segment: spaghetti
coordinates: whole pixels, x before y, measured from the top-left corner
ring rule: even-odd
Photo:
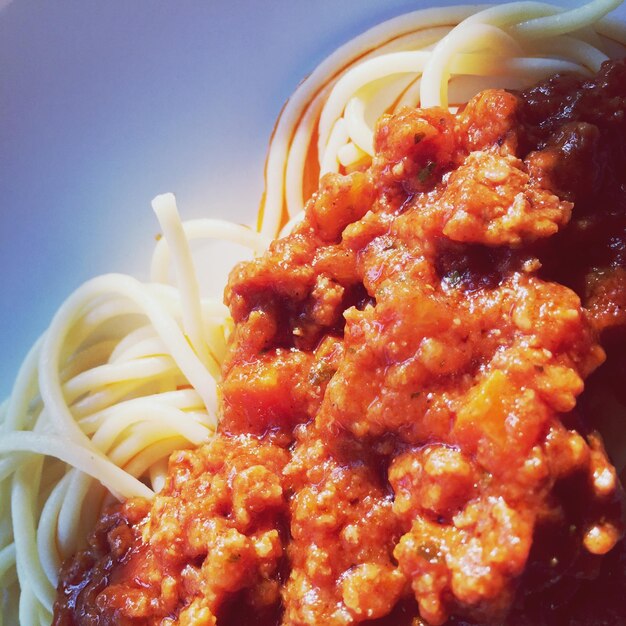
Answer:
[[[596,0],[572,11],[533,1],[488,7],[460,7],[419,11],[387,21],[349,42],[323,62],[297,90],[279,117],[266,162],[266,190],[260,214],[259,231],[217,220],[198,220],[182,225],[172,194],[157,197],[152,203],[165,237],[156,246],[152,266],[152,283],[144,284],[128,276],[108,275],[87,282],[68,299],[23,363],[10,398],[1,408],[0,471],[0,582],[4,595],[0,623],[50,624],[60,562],[77,552],[108,498],[149,497],[162,487],[171,451],[200,444],[214,433],[217,423],[217,385],[230,327],[228,312],[218,298],[201,299],[188,241],[208,237],[229,241],[261,254],[269,240],[298,220],[314,181],[327,172],[350,171],[367,163],[373,155],[373,125],[381,114],[408,105],[457,107],[487,86],[521,88],[558,71],[592,75],[605,59],[625,53],[626,29],[603,18],[619,1]],[[169,265],[174,266],[175,283],[169,283]]]

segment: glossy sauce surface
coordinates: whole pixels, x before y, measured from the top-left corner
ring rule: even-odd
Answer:
[[[373,164],[365,170],[326,176],[307,207],[306,218],[291,235],[274,243],[263,257],[234,269],[225,295],[236,325],[223,372],[221,426],[217,438],[201,448],[172,455],[167,485],[152,503],[132,500],[106,514],[86,550],[64,566],[54,624],[273,625],[505,624],[509,625],[624,624],[623,492],[596,428],[600,419],[591,392],[612,393],[620,404],[626,298],[626,64],[608,63],[593,81],[558,77],[520,94],[489,90],[473,99],[457,116],[437,109],[403,111],[378,123]]]

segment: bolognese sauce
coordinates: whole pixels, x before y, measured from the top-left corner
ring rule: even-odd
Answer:
[[[234,268],[225,294],[235,325],[223,372],[220,431],[212,442],[171,456],[167,484],[152,502],[132,498],[103,515],[85,550],[64,565],[55,608],[54,625],[234,625],[301,626],[489,624],[525,625],[626,624],[623,490],[596,427],[601,422],[593,392],[624,402],[626,303],[626,62],[608,62],[593,80],[558,76],[519,94],[493,89],[479,94],[455,115],[443,109],[406,109],[378,121],[372,165],[349,173],[326,175],[307,206],[305,218],[288,237],[273,242],[265,256]]]

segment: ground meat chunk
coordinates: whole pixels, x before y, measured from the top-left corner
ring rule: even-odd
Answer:
[[[444,600],[450,593],[455,602],[472,608],[468,614],[481,620],[486,609],[491,622],[503,619],[507,612],[511,599],[512,589],[509,583],[511,578],[520,575],[526,563],[532,541],[532,519],[525,519],[525,514],[508,505],[502,497],[475,501],[457,516],[453,526],[443,525],[424,519],[416,520],[408,533],[403,535],[394,552],[402,569],[411,579],[411,585],[419,604],[421,614],[429,624],[438,625],[445,623],[449,612]]]
[[[514,152],[517,148],[517,135],[519,100],[514,94],[499,90],[486,90],[472,99],[463,109],[458,117],[459,131],[459,137],[468,153],[479,150],[490,149],[495,153],[509,154]]]
[[[448,209],[448,215],[442,232],[453,241],[480,243],[487,245],[518,245],[523,242],[553,235],[569,221],[572,207],[571,203],[561,201],[557,196],[532,183],[530,176],[523,168],[522,161],[510,156],[500,156],[483,152],[473,152],[452,175],[442,199]]]
[[[373,172],[379,180],[399,184],[406,192],[423,191],[431,189],[445,171],[449,169],[456,163],[458,156],[457,136],[454,132],[454,119],[448,111],[436,108],[420,110],[405,108],[393,116],[383,116],[379,122],[375,136],[375,155]]]
[[[335,174],[328,174],[320,181],[320,189],[315,195],[309,207],[309,218],[324,241],[334,242],[339,238],[345,227],[361,218],[369,210],[374,198],[374,188],[370,176],[360,172],[355,172],[347,176],[343,176]]]
[[[292,542],[288,551],[292,567],[283,595],[286,610],[285,624],[316,625],[322,623],[332,626],[383,616],[390,612],[405,587],[405,578],[392,561],[393,545],[399,534],[398,521],[391,514],[392,500],[378,477],[377,457],[372,454],[365,458],[363,447],[356,441],[342,442],[340,449],[330,450],[312,424],[299,431],[292,459],[285,470],[289,485],[294,494],[290,505]],[[376,594],[366,593],[373,585],[379,585]]]
[[[389,481],[395,495],[393,506],[394,512],[402,518],[410,520],[426,512],[438,517],[448,517],[462,508],[473,494],[479,477],[472,461],[456,448],[438,445],[403,453],[393,460],[389,473]]]

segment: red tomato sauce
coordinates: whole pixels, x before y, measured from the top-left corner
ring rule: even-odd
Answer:
[[[101,520],[86,549],[64,565],[55,608],[55,625],[217,625],[303,626],[484,624],[513,626],[606,625],[626,624],[623,490],[597,430],[600,424],[624,432],[616,417],[606,416],[607,397],[620,410],[626,400],[626,63],[611,62],[592,80],[558,76],[519,94],[491,89],[477,96],[457,115],[438,109],[405,109],[378,122],[373,162],[366,170],[324,177],[306,209],[306,217],[290,236],[274,242],[263,257],[233,269],[225,296],[236,324],[221,384],[222,420],[217,438],[196,450],[172,455],[166,487],[151,503],[136,499],[114,507]]]

